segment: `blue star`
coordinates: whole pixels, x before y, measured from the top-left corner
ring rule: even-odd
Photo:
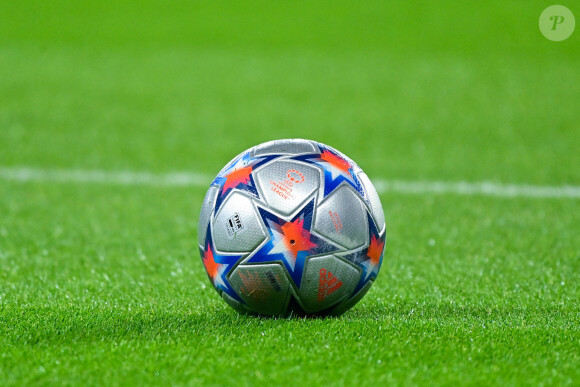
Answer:
[[[302,155],[294,157],[293,159],[316,165],[322,168],[324,172],[324,197],[328,196],[331,192],[343,182],[347,183],[357,190],[364,199],[365,193],[362,185],[355,172],[352,164],[346,159],[335,151],[318,143],[319,153]]]
[[[257,198],[259,197],[252,173],[255,169],[264,164],[279,156],[277,155],[270,155],[259,157],[250,157],[250,152],[246,152],[234,160],[219,173],[211,184],[220,186],[215,206],[216,213],[225,198],[233,189],[237,189],[245,191]]]
[[[384,248],[386,239],[386,232],[381,236],[371,216],[367,213],[369,228],[369,242],[367,247],[349,254],[342,257],[354,263],[362,269],[362,275],[353,294],[356,294],[368,281],[368,280],[376,278],[382,264],[384,252]]]
[[[290,220],[284,219],[259,207],[259,211],[263,221],[269,233],[269,240],[253,255],[246,262],[250,263],[265,262],[282,262],[298,288],[300,286],[306,260],[309,256],[321,254],[337,250],[337,247],[311,233],[312,220],[314,209],[314,199],[303,207],[301,211]]]
[[[243,301],[237,294],[230,285],[227,276],[239,260],[241,259],[242,255],[223,255],[216,252],[211,235],[211,227],[208,225],[205,243],[205,250],[200,249],[200,254],[202,258],[202,261],[210,279],[215,288],[224,292],[238,301],[243,302]]]

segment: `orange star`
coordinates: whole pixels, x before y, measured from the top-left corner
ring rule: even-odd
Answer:
[[[292,253],[292,254],[295,259],[300,251],[307,251],[314,247],[318,246],[310,240],[310,232],[303,227],[304,219],[299,218],[292,222],[288,222],[280,227],[285,236],[284,241],[288,250]]]
[[[374,236],[376,235],[372,235],[371,241],[367,252],[367,255],[370,259],[370,261],[373,266],[377,266],[380,262],[380,258],[383,251],[384,246],[384,242],[381,241]]]
[[[350,175],[349,168],[350,170],[350,164],[345,160],[329,151],[325,150],[321,153],[320,157],[323,161],[327,162],[333,166],[334,167],[340,170],[349,174]]]
[[[207,248],[203,258],[203,263],[208,273],[212,280],[213,281],[218,274],[219,270],[220,264],[216,263],[214,259],[213,252],[209,245],[208,244],[208,248]]]
[[[238,169],[237,169],[225,176],[226,180],[223,186],[223,192],[227,191],[229,188],[233,188],[237,186],[237,185],[241,183],[246,184],[249,182],[251,171],[252,173],[253,167],[251,166],[248,166]]]

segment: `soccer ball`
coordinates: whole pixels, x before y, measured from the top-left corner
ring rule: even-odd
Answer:
[[[341,314],[357,303],[367,292],[376,278],[381,265],[386,237],[385,218],[378,194],[367,176],[354,162],[338,151],[326,145],[307,140],[293,139],[268,142],[254,147],[235,157],[215,178],[205,196],[200,215],[198,231],[198,241],[203,264],[214,287],[225,301],[236,310],[246,313],[272,315]]]

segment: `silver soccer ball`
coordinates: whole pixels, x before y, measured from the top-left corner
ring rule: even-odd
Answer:
[[[340,314],[349,309],[359,301],[371,287],[381,267],[386,236],[385,219],[379,196],[366,174],[350,159],[338,151],[326,145],[306,140],[292,139],[272,141],[253,147],[234,158],[217,176],[208,190],[201,209],[198,231],[198,242],[203,264],[214,287],[227,303],[240,312],[271,315],[306,314]]]

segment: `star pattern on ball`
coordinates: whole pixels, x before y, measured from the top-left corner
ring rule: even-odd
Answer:
[[[356,175],[352,164],[336,151],[318,144],[319,153],[302,155],[294,157],[293,159],[316,165],[322,168],[324,172],[324,198],[343,182],[345,182],[349,184],[358,191],[364,199],[365,193],[362,184]]]
[[[311,231],[314,208],[314,199],[303,207],[292,219],[288,220],[281,218],[274,214],[260,207],[259,208],[260,215],[269,233],[269,240],[253,255],[245,262],[249,263],[282,262],[298,288],[301,282],[306,259],[310,256],[322,254],[338,250],[338,247],[315,235]]]
[[[371,216],[367,212],[367,217],[369,225],[369,243],[367,247],[350,254],[344,256],[344,258],[358,265],[362,270],[362,274],[359,282],[353,294],[355,294],[366,284],[368,280],[377,276],[382,263],[386,236],[386,232],[381,236]]]
[[[224,292],[233,298],[241,302],[244,302],[242,300],[230,286],[229,281],[226,277],[232,269],[235,264],[239,261],[242,256],[240,255],[226,255],[220,254],[215,250],[211,233],[211,227],[208,226],[205,243],[205,249],[200,249],[200,254],[202,258],[202,262],[206,270],[211,281],[215,288]]]
[[[252,174],[255,169],[279,156],[277,155],[270,155],[259,157],[251,157],[249,151],[234,160],[219,173],[211,184],[220,186],[216,201],[215,207],[217,212],[225,198],[233,189],[237,189],[245,191],[258,199],[259,195]]]

